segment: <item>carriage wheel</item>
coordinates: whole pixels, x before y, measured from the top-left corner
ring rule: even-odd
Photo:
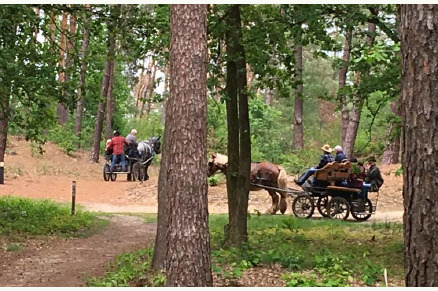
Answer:
[[[292,206],[292,210],[295,216],[301,218],[309,218],[313,215],[315,207],[313,199],[307,194],[299,194],[293,201]]]
[[[370,218],[372,214],[373,208],[372,202],[367,198],[365,202],[364,212],[360,212],[352,211],[351,213],[354,218],[358,221],[365,221]]]
[[[341,197],[334,197],[329,201],[327,209],[328,215],[330,218],[334,218],[342,220],[346,220],[348,217],[350,212],[350,208],[349,204],[346,199],[345,199]]]
[[[111,181],[116,181],[117,177],[117,174],[111,174]]]
[[[103,177],[105,181],[109,181],[110,179],[110,166],[107,164],[105,164],[103,170]]]
[[[328,195],[323,195],[321,196],[320,196],[317,202],[317,208],[320,214],[324,217],[329,217],[327,207],[328,207],[329,197]]]

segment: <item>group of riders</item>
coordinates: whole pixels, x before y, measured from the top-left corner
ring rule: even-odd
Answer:
[[[105,154],[108,160],[111,160],[110,171],[113,172],[114,170],[114,166],[118,163],[122,164],[121,165],[123,173],[127,171],[125,155],[126,155],[130,158],[141,158],[143,154],[144,148],[139,146],[136,138],[137,134],[137,129],[132,129],[130,133],[124,138],[117,129],[113,133],[114,136],[106,142]]]
[[[342,148],[339,144],[333,149],[326,143],[321,149],[323,152],[318,165],[309,169],[301,175],[298,179],[294,180],[297,185],[302,186],[311,175],[315,174],[318,170],[323,168],[328,164],[333,162],[344,163],[350,161],[353,165],[353,170],[349,178],[343,181],[337,181],[336,187],[337,186],[361,189],[359,196],[360,199],[367,199],[368,193],[369,191],[373,192],[377,192],[384,182],[380,171],[376,164],[376,160],[374,156],[367,159],[367,163],[365,164],[358,162],[356,158],[348,159]],[[332,156],[331,152],[335,152],[335,157]],[[314,184],[315,180],[311,183]]]

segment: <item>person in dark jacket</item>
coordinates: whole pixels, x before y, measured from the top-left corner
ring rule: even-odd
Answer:
[[[309,169],[304,173],[296,180],[293,181],[298,185],[303,185],[306,180],[313,174],[316,173],[317,170],[322,168],[329,163],[335,161],[330,153],[333,151],[328,144],[325,144],[322,148],[323,154],[320,159],[320,161],[318,165]]]
[[[365,202],[367,198],[368,194],[369,191],[373,192],[377,192],[382,185],[383,185],[384,181],[380,171],[376,164],[376,158],[372,157],[368,159],[368,162],[366,166],[367,171],[366,172],[366,176],[360,192],[359,194],[360,202]],[[359,206],[365,205],[361,203],[361,205]]]
[[[341,163],[342,161],[347,160],[347,157],[343,151],[342,147],[340,145],[336,145],[334,149],[335,155],[335,160],[336,162]]]

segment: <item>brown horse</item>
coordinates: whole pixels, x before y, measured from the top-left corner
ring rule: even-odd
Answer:
[[[269,162],[261,162],[259,163],[251,163],[250,177],[251,183],[287,190],[287,174],[284,168]],[[282,191],[278,191],[270,189],[266,189],[272,198],[272,206],[266,212],[270,214],[275,214],[279,209],[282,214],[284,214],[287,208],[286,196],[286,192]],[[208,162],[208,175],[209,177],[220,171],[226,175],[227,164],[228,162],[228,157],[218,153],[214,154],[212,153]],[[264,189],[254,186],[250,186],[250,191],[259,191]],[[280,201],[277,193],[277,191],[280,196]]]

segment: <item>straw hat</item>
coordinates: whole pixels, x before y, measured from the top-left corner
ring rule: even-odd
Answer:
[[[325,144],[321,149],[326,152],[331,152],[334,150],[327,144]]]

